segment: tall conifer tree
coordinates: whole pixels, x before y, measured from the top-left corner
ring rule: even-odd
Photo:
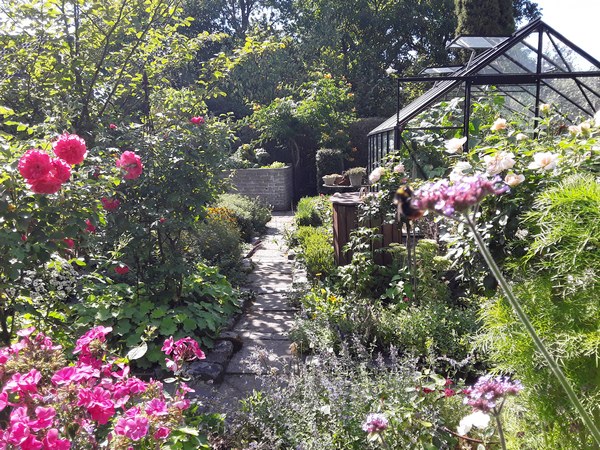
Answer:
[[[473,35],[488,36],[509,35],[515,30],[515,23],[513,11],[513,4],[512,0],[455,0],[455,8],[457,19],[457,24],[456,35]]]

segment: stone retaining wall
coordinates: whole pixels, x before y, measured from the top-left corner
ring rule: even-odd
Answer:
[[[231,191],[251,197],[258,197],[266,203],[272,206],[274,211],[286,211],[290,210],[293,199],[293,185],[292,166],[283,168],[271,169],[238,169],[231,172],[229,179],[232,187]]]

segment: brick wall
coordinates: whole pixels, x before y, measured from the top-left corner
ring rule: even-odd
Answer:
[[[279,169],[239,169],[232,171],[229,177],[231,185],[230,191],[245,195],[251,197],[258,197],[266,203],[272,206],[275,211],[287,211],[291,209],[291,205],[293,198],[293,184],[292,169],[289,165],[288,167]]]

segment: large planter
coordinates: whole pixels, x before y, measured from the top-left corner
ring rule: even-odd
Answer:
[[[355,187],[359,187],[362,186],[362,182],[364,175],[362,174],[348,174],[351,186]]]
[[[230,191],[251,197],[258,197],[265,203],[271,205],[275,211],[287,211],[291,209],[293,198],[293,173],[290,165],[284,168],[254,169],[237,169],[229,172],[228,177],[230,181]]]

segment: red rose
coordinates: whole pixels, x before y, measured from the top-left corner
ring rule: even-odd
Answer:
[[[120,263],[120,264],[114,267],[114,270],[117,274],[122,275],[126,275],[129,271],[129,269],[127,265]]]

